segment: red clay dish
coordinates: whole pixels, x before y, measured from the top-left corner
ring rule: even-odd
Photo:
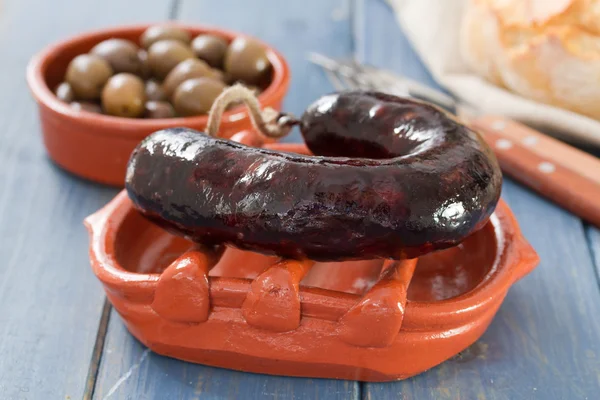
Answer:
[[[124,180],[126,165],[130,154],[141,139],[153,132],[165,128],[183,126],[199,130],[204,130],[207,120],[206,116],[164,119],[130,119],[73,110],[70,106],[57,99],[52,90],[62,80],[68,64],[76,55],[88,52],[94,45],[108,38],[123,38],[138,42],[139,36],[150,25],[138,25],[113,28],[79,35],[48,47],[30,61],[27,71],[27,81],[33,96],[38,104],[44,143],[51,158],[63,168],[79,176],[102,183],[122,187]],[[272,83],[258,96],[261,105],[279,110],[284,96],[288,90],[290,74],[286,61],[278,51],[265,44],[273,69]],[[249,117],[244,106],[224,113],[221,124],[221,136],[228,137],[234,133],[251,127]],[[191,26],[175,24],[195,35],[202,33],[212,33],[231,39],[243,35],[235,32],[200,26]]]
[[[512,284],[531,271],[538,264],[538,256],[522,235],[508,206],[502,200],[486,226],[456,247],[428,254],[420,259],[397,262],[374,260],[337,263],[285,260],[230,248],[219,251],[210,251],[166,232],[148,221],[134,210],[125,192],[121,192],[116,198],[85,221],[91,236],[90,254],[93,271],[103,284],[108,298],[123,319],[131,334],[157,353],[192,362],[244,371],[280,375],[344,379],[381,382],[407,378],[441,363],[475,342],[487,328]],[[307,153],[303,144],[267,144],[280,151]]]

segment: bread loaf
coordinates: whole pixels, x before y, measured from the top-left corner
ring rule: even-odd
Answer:
[[[531,99],[574,111],[600,120],[600,0],[468,0],[461,26],[461,51],[464,61],[477,73],[491,82]]]

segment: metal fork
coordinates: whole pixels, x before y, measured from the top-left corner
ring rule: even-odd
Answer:
[[[340,91],[358,89],[379,91],[403,97],[411,97],[432,103],[452,113],[463,112],[470,114],[475,112],[473,108],[442,92],[405,77],[397,75],[391,72],[368,65],[358,63],[354,60],[333,59],[317,53],[309,53],[308,57],[309,61],[322,67],[335,89]]]
[[[317,53],[309,53],[308,60],[322,67],[335,89],[341,91],[358,89],[363,90],[384,92],[398,96],[415,98],[431,103],[456,115],[465,123],[480,133],[494,151],[504,172],[539,193],[553,200],[575,214],[600,227],[600,218],[600,176],[589,171],[600,171],[600,160],[584,152],[539,132],[518,122],[499,116],[484,115],[480,110],[464,101],[397,74],[368,65],[362,65],[353,60],[333,59]]]

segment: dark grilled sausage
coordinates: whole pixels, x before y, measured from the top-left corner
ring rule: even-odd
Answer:
[[[156,132],[143,141],[133,153],[128,166],[126,189],[135,206],[140,212],[170,231],[205,244],[226,243],[244,249],[294,258],[306,257],[321,261],[359,259],[416,257],[431,251],[456,245],[484,224],[496,206],[501,190],[501,174],[494,155],[478,135],[432,106],[378,93],[351,92],[324,96],[311,106],[301,118],[301,129],[309,148],[316,154],[327,156],[304,156],[253,148],[187,129],[173,129]]]

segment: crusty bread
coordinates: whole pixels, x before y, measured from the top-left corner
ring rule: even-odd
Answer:
[[[477,73],[496,85],[502,86],[525,97],[574,111],[600,120],[600,0],[468,0],[461,30],[461,51],[464,61]]]

